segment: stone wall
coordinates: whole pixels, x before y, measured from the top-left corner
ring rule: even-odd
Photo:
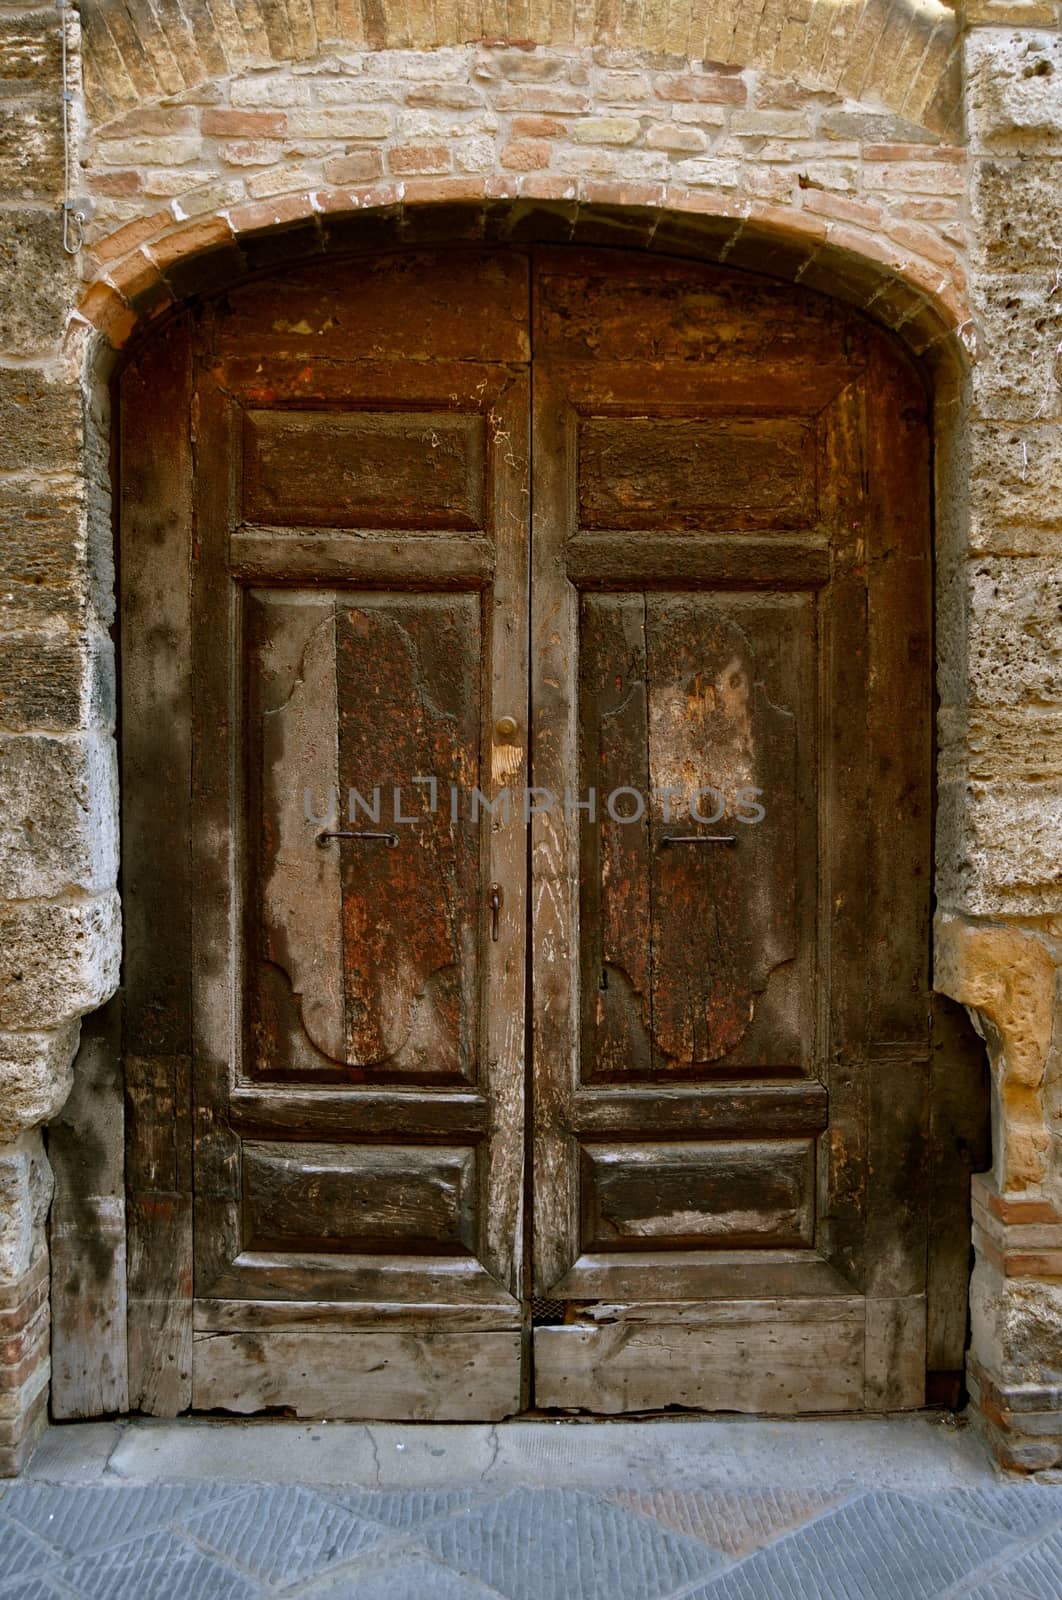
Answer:
[[[899,333],[932,374],[937,392],[940,765],[938,986],[974,1008],[987,1039],[996,1089],[995,1169],[977,1188],[972,1383],[1004,1459],[1027,1468],[1062,1461],[1062,1110],[1055,980],[1062,948],[1062,448],[1058,356],[1062,330],[1062,46],[1056,0],[977,0],[964,19],[935,0],[679,3],[638,9],[428,6],[350,8],[333,0],[186,0],[184,7],[93,0],[78,14],[0,2],[0,516],[0,783],[0,1470],[18,1470],[41,1418],[48,1377],[45,1220],[51,1182],[39,1135],[67,1097],[81,1018],[115,989],[119,958],[107,376],[137,329],[191,292],[240,276],[265,258],[339,247],[362,216],[395,241],[454,229],[503,239],[548,214],[551,236],[681,250],[790,277],[858,304]],[[73,192],[92,201],[83,253],[62,252],[61,16],[71,52]]]

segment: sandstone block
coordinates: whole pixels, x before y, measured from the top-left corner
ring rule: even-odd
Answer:
[[[44,1153],[39,1131],[35,1130],[21,1136],[16,1142],[0,1149],[0,1285],[16,1284],[25,1275],[45,1248],[43,1228],[52,1192],[52,1176]]]
[[[281,143],[262,140],[235,141],[222,145],[219,151],[219,158],[224,164],[241,167],[250,166],[264,166],[273,164],[280,160],[284,152]]]
[[[566,62],[562,57],[551,54],[510,49],[483,53],[473,69],[473,77],[481,81],[539,82],[550,81],[566,75]]]
[[[653,123],[647,130],[646,143],[649,148],[662,150],[681,155],[703,152],[708,146],[708,137],[700,128],[684,126],[673,123]]]
[[[0,1028],[19,1030],[52,1029],[97,1007],[114,992],[118,981],[121,948],[118,894],[113,893],[71,900],[0,905]]]
[[[979,359],[973,370],[973,401],[979,418],[1032,423],[1055,418],[1060,413],[1059,346],[1062,341],[1062,294],[1048,295],[1046,283],[1038,277],[996,276],[975,277],[971,285],[971,298],[978,329]]]
[[[100,161],[106,165],[122,167],[137,166],[157,166],[176,167],[198,160],[202,153],[202,140],[195,136],[150,137],[146,136],[114,140],[106,139],[99,141],[98,152]]]
[[[819,130],[826,138],[855,139],[875,144],[902,143],[934,145],[938,142],[936,135],[924,128],[899,117],[885,113],[829,109],[820,117]]]
[[[80,416],[80,405],[75,386],[62,376],[25,367],[16,369],[0,368],[0,471],[54,470],[76,466]]]
[[[328,182],[341,185],[371,182],[383,174],[383,156],[378,149],[369,147],[327,160],[322,164],[323,175]]]
[[[549,167],[552,153],[552,145],[546,140],[514,140],[503,147],[500,153],[500,163],[507,171],[522,171],[543,170]]]
[[[201,113],[200,126],[203,135],[228,139],[265,139],[282,137],[286,130],[286,118],[284,113],[241,111],[207,108]]]
[[[698,102],[720,105],[744,106],[747,101],[747,88],[743,79],[739,76],[708,74],[702,76],[689,73],[660,74],[654,80],[653,89],[660,100]]]
[[[0,18],[0,92],[5,96],[23,95],[38,87],[50,88],[58,82],[61,74],[61,45],[58,16],[55,12],[42,8],[22,10],[17,15]]]
[[[35,99],[26,101],[0,101],[0,194],[25,199],[51,199],[61,197],[63,179],[61,122],[58,99]]]
[[[1062,431],[1055,424],[1042,423],[1014,426],[1002,423],[975,423],[972,428],[972,468],[970,478],[972,548],[985,551],[1056,554],[1062,545]]]
[[[1041,557],[1007,558],[985,555],[970,562],[967,578],[969,685],[970,702],[985,706],[1050,705],[1062,703],[1062,559]]]
[[[990,272],[1024,275],[1039,273],[1045,277],[1044,292],[1050,288],[1059,259],[1058,203],[1062,185],[1062,159],[1018,156],[1004,159],[986,159],[974,163],[972,189],[972,210],[974,222],[974,254]]]
[[[60,625],[8,636],[0,653],[0,729],[13,732],[44,731],[76,731],[86,728],[111,728],[114,718],[114,681],[113,648],[108,637],[92,630],[83,633]]]
[[[673,169],[676,180],[695,186],[705,185],[725,189],[735,189],[741,185],[743,174],[742,164],[736,160],[708,159],[691,159],[676,162]]]
[[[487,135],[478,135],[458,141],[454,153],[455,167],[460,172],[483,174],[493,172],[496,163],[495,144],[493,138]]]
[[[6,211],[0,214],[0,348],[10,355],[24,356],[54,350],[61,336],[66,308],[73,297],[74,272],[69,258],[63,255],[60,244],[61,223],[56,211]],[[32,285],[32,292],[26,293],[26,285]]]
[[[5,796],[0,822],[0,896],[14,900],[49,898],[71,893],[97,894],[113,889],[118,867],[117,806],[117,773],[113,739],[102,733],[59,738],[43,735],[0,735],[0,792]]]
[[[594,98],[598,104],[617,105],[637,104],[649,98],[652,89],[647,78],[642,72],[626,72],[610,70],[597,70],[591,76]]]
[[[80,1033],[80,1022],[75,1020],[49,1032],[0,1033],[0,1145],[11,1143],[24,1132],[49,1121],[58,1114],[69,1094],[73,1080],[73,1065]]]
[[[231,88],[231,99],[234,106],[285,109],[290,107],[311,105],[314,98],[314,91],[310,84],[291,80],[283,74],[268,76],[236,79]]]
[[[629,145],[639,137],[641,125],[638,119],[630,117],[588,117],[574,124],[570,135],[578,144]]]
[[[486,101],[483,92],[468,85],[454,84],[439,84],[423,83],[407,90],[405,94],[405,104],[410,107],[446,110],[471,110],[481,108]]]
[[[341,109],[327,108],[315,110],[293,110],[288,115],[288,133],[294,138],[333,139],[377,139],[386,137],[391,127],[391,113],[377,108],[359,108]]]
[[[1062,152],[1062,38],[1056,33],[995,29],[974,31],[966,36],[965,53],[968,91],[967,112],[972,149],[1024,149]]]
[[[428,175],[449,173],[452,168],[452,160],[449,148],[445,145],[421,146],[392,146],[387,155],[389,170],[396,175]]]
[[[1056,1383],[1062,1380],[1062,1284],[1031,1282],[1004,1278],[987,1262],[980,1258],[975,1268],[971,1289],[972,1352],[976,1360],[998,1381],[1015,1385],[1032,1379]]]

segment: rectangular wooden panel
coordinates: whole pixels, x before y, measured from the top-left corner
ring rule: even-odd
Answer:
[[[247,520],[280,524],[374,529],[415,528],[468,531],[483,527],[485,417],[480,414],[453,415],[445,412],[395,413],[248,410],[244,415],[243,464],[243,514]]]
[[[474,1150],[409,1146],[326,1145],[301,1142],[244,1142],[242,1149],[244,1248],[286,1251],[469,1250],[474,1247]]]
[[[584,594],[580,614],[580,757],[582,794],[597,793],[597,816],[584,815],[581,833],[582,1078],[586,1081],[770,1067],[777,1076],[804,1071],[812,1056],[813,879],[816,827],[814,608],[805,594],[753,597],[673,592]]]
[[[521,1335],[517,1332],[288,1332],[273,1330],[260,1333],[198,1334],[194,1346],[193,1407],[246,1414],[278,1407],[298,1417],[334,1420],[477,1421],[502,1419],[520,1409]]]
[[[833,1320],[825,1320],[815,1306],[807,1317],[800,1306],[768,1305],[761,1311],[746,1303],[743,1317],[722,1306],[718,1326],[657,1322],[620,1321],[600,1326],[572,1325],[536,1328],[534,1335],[535,1392],[538,1405],[612,1414],[677,1406],[703,1410],[796,1414],[805,1411],[853,1411],[863,1406],[864,1331],[862,1309],[840,1301]]]
[[[777,417],[650,417],[591,416],[580,418],[578,429],[578,486],[580,526],[587,529],[792,529],[810,526],[816,514],[814,424],[808,419]]]
[[[584,1249],[694,1248],[761,1244],[776,1247],[811,1246],[814,1216],[814,1144],[805,1140],[584,1144],[581,1153],[582,1223]]]
[[[478,781],[482,643],[479,598],[471,595],[253,590],[247,600],[252,818],[257,818],[258,853],[250,884],[259,909],[259,961],[252,973],[249,1065],[262,1079],[379,1077],[471,1078],[476,1066],[477,959],[475,934],[480,825],[467,802],[451,813],[450,786],[466,798]]]

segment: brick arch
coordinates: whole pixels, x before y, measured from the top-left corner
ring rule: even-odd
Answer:
[[[966,365],[974,327],[958,262],[945,260],[935,236],[925,232],[924,256],[850,223],[830,222],[802,211],[700,191],[585,180],[549,182],[530,177],[419,180],[295,193],[161,229],[147,236],[140,220],[95,245],[101,271],[74,311],[74,326],[102,337],[112,354],[190,296],[228,287],[254,272],[328,253],[483,240],[501,245],[538,240],[616,246],[717,262],[793,281],[856,306],[898,335],[913,354],[956,375]]]
[[[474,8],[416,0],[400,7],[336,0],[216,0],[215,4],[135,9],[135,24],[124,0],[97,0],[84,11],[84,76],[91,120],[96,123],[216,81],[283,64],[307,63],[330,54],[432,49],[486,42],[523,50],[537,44],[563,50],[594,47],[646,53],[647,64],[661,69],[685,60],[752,69],[876,105],[939,133],[954,135],[960,124],[960,20],[953,5],[937,0],[809,0],[806,17],[788,17],[757,0],[654,0],[632,16],[615,0],[605,0],[595,8],[555,7],[547,0],[528,0],[514,8],[486,2]]]

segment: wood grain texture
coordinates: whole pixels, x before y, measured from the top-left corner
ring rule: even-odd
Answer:
[[[332,1420],[497,1421],[520,1409],[520,1334],[512,1332],[451,1333],[276,1331],[266,1333],[197,1334],[194,1350],[193,1406],[203,1410],[222,1410],[244,1415],[279,1408],[292,1416]]]
[[[728,1322],[718,1329],[665,1323],[624,1323],[588,1328],[575,1324],[534,1330],[535,1392],[540,1407],[608,1414],[656,1410],[672,1405],[698,1410],[797,1414],[810,1411],[851,1412],[863,1407],[864,1328],[859,1314],[834,1322],[787,1319],[783,1311],[769,1322]]]
[[[189,1062],[192,1045],[191,974],[191,744],[190,595],[194,524],[190,330],[184,324],[149,343],[122,375],[119,416],[122,475],[119,528],[121,577],[122,715],[121,791],[122,801],[125,1014],[123,1028],[127,1145],[128,1378],[130,1407],[155,1415],[176,1415],[190,1404],[192,1278],[192,1145]]]
[[[121,1051],[122,998],[118,996],[83,1022],[72,1091],[59,1117],[48,1127],[48,1157],[56,1183],[49,1219],[49,1237],[52,1350],[50,1405],[53,1417],[62,1420],[125,1412],[129,1407],[124,1117]]]

